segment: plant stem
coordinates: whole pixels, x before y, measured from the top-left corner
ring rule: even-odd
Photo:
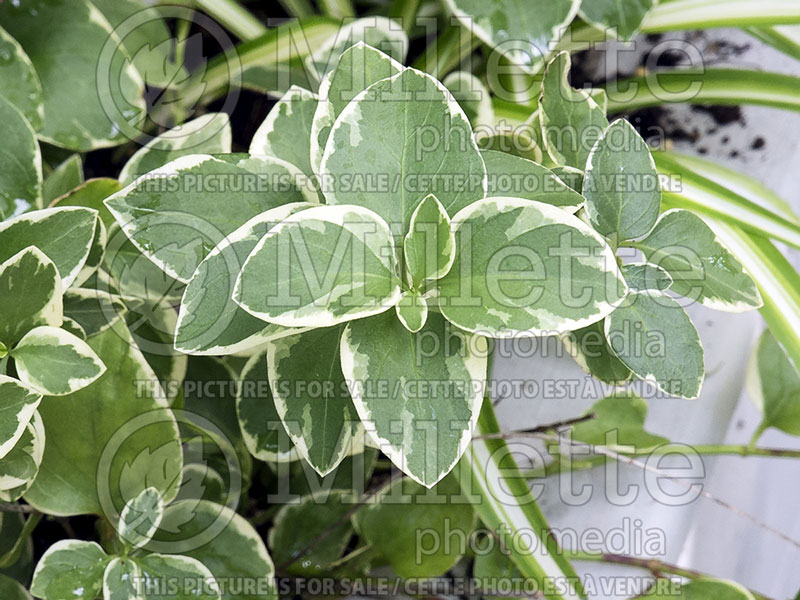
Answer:
[[[416,23],[416,18],[421,4],[421,0],[395,0],[390,10],[390,17],[394,19],[400,23],[406,33],[410,34]]]
[[[0,568],[7,568],[15,564],[19,558],[24,548],[24,544],[43,517],[43,513],[37,512],[30,515],[27,519],[16,541],[10,550],[0,557]]]
[[[303,18],[311,16],[314,14],[314,9],[308,0],[278,0],[280,4],[289,15],[298,18]]]
[[[416,60],[413,66],[430,74],[438,79],[442,79],[448,73],[458,67],[465,58],[471,54],[480,43],[478,39],[471,35],[469,31],[457,25],[450,25],[443,33],[432,41],[421,56]]]
[[[357,16],[351,0],[320,0],[319,3],[320,7],[325,15],[338,19],[351,18]]]
[[[266,33],[267,27],[235,0],[194,0],[195,5],[224,26],[242,40],[250,40]]]
[[[644,559],[622,555],[606,553],[589,553],[577,551],[564,550],[565,554],[572,560],[610,563],[645,569],[649,571],[655,578],[664,578],[664,574],[679,576],[691,580],[708,577],[708,575],[694,570],[685,568],[654,559]],[[761,600],[769,600],[769,598],[754,591],[749,590],[755,597]]]
[[[40,512],[30,505],[14,503],[0,502],[0,512],[16,513],[29,514],[35,514]]]

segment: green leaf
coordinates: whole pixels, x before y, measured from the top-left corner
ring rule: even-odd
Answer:
[[[618,445],[629,446],[639,450],[654,448],[669,442],[667,438],[649,433],[644,428],[648,406],[643,399],[631,391],[619,391],[594,403],[586,414],[595,414],[593,419],[574,425],[572,429],[572,438],[577,441],[593,445]]]
[[[142,594],[143,600],[221,600],[220,592],[211,572],[203,563],[196,559],[187,556],[156,554],[138,556],[133,559],[142,573]]]
[[[135,153],[127,162],[120,173],[119,180],[123,186],[127,186],[141,176],[159,168],[183,156],[194,154],[227,154],[231,152],[232,135],[229,116],[224,113],[208,113],[171,129],[150,140]]]
[[[754,595],[740,585],[734,582],[703,577],[686,582],[680,586],[680,591],[677,595],[672,591],[659,590],[639,597],[649,600],[665,600],[669,598],[675,600],[755,600]]]
[[[298,453],[322,476],[332,472],[348,453],[359,453],[363,448],[363,430],[352,402],[340,364],[339,349],[343,325],[317,329],[276,339],[268,343],[267,366],[275,407]]]
[[[104,363],[114,366],[90,387],[63,398],[45,398],[39,408],[47,431],[48,441],[39,475],[26,496],[28,503],[49,514],[68,515],[94,513],[115,521],[127,501],[147,487],[156,487],[167,503],[176,495],[182,469],[182,457],[177,425],[155,375],[132,340],[129,332],[121,321],[113,327],[91,338],[87,342]]]
[[[93,210],[75,207],[46,209],[30,212],[0,223],[0,261],[5,261],[20,251],[30,246],[35,246],[45,254],[56,266],[62,279],[62,290],[69,288],[85,264],[91,249],[95,232],[97,212]]]
[[[641,291],[650,289],[658,291],[664,291],[671,287],[673,280],[669,273],[661,267],[647,263],[629,263],[621,266],[621,271],[630,290]]]
[[[341,54],[334,69],[330,70],[322,80],[319,90],[319,101],[315,106],[310,131],[310,149],[311,167],[314,173],[320,173],[323,154],[333,125],[340,114],[355,97],[374,83],[400,73],[404,67],[386,54],[361,42],[358,42]]]
[[[0,220],[9,218],[39,204],[42,191],[42,159],[35,132],[20,111],[0,94],[0,119],[3,124],[4,149],[0,154]],[[4,45],[3,32],[0,28],[0,54]],[[0,81],[2,81],[2,66],[0,66]],[[3,86],[4,91],[12,86]]]
[[[494,414],[491,401],[486,400],[478,421],[477,430],[480,435],[489,437],[473,441],[458,468],[454,471],[465,495],[473,496],[475,511],[482,522],[498,539],[499,544],[510,551],[510,557],[524,577],[532,579],[543,589],[556,580],[570,585],[575,592],[554,590],[547,600],[586,598],[580,579],[561,550],[525,479],[517,466],[515,455],[504,439],[498,438],[500,430]]]
[[[0,398],[2,398],[2,406],[0,410],[0,458],[5,457],[14,447],[21,438],[33,416],[42,398],[41,394],[36,393],[22,385],[19,381],[5,375],[0,375]]]
[[[583,20],[593,26],[605,32],[610,30],[617,37],[623,40],[629,40],[635,37],[641,28],[642,22],[650,10],[656,5],[658,0],[629,0],[623,3],[613,0],[583,0],[580,7],[580,15]]]
[[[591,149],[609,125],[604,111],[585,90],[577,90],[571,87],[568,80],[571,63],[569,53],[561,52],[551,60],[547,67],[542,83],[542,91],[539,101],[539,115],[545,148],[548,154],[557,165],[566,165],[584,171]]]
[[[106,227],[112,226],[114,219],[103,203],[103,200],[122,189],[122,185],[116,179],[106,178],[93,178],[82,183],[58,198],[55,204],[60,207],[69,206],[75,206],[88,208],[96,210],[100,219]]]
[[[446,275],[455,261],[455,237],[451,229],[451,221],[446,211],[437,198],[431,194],[418,204],[411,216],[408,233],[404,237],[403,245],[406,279],[413,289],[421,289],[426,280],[436,280]]]
[[[472,506],[462,498],[458,482],[451,476],[441,481],[431,493],[419,483],[403,477],[376,495],[374,503],[363,506],[355,515],[354,522],[358,532],[370,546],[388,560],[394,572],[402,578],[433,577],[442,575],[456,564],[466,550],[466,544],[455,540],[468,540],[475,525],[475,517]],[[437,501],[431,501],[430,496],[436,497]],[[398,502],[398,498],[405,498],[404,502]],[[452,543],[445,543],[450,538]]]
[[[322,81],[329,71],[335,67],[340,56],[350,47],[358,43],[362,42],[387,54],[400,63],[404,63],[409,47],[409,40],[401,25],[394,20],[381,16],[372,16],[348,21],[324,42],[314,49],[312,54],[305,61],[306,68],[317,75],[318,80]]]
[[[400,321],[407,330],[412,333],[416,333],[420,331],[427,321],[428,313],[428,305],[425,297],[415,292],[404,292],[395,307],[397,316]]]
[[[556,42],[566,27],[576,16],[581,0],[530,0],[525,4],[510,0],[446,0],[445,4],[453,15],[458,18],[464,28],[471,32],[485,43],[508,58],[515,64],[532,73],[537,72],[550,51],[551,45]]]
[[[439,305],[445,317],[460,328],[494,337],[551,334],[577,329],[601,320],[620,304],[625,295],[626,287],[611,249],[597,233],[577,218],[554,206],[517,198],[490,198],[470,205],[452,219],[457,241],[457,260],[448,275],[439,282]]]
[[[2,459],[0,463],[0,501],[9,502],[15,502],[30,488],[38,473],[42,460],[45,442],[45,433],[41,417],[38,412],[34,412],[22,435],[14,446]]]
[[[139,587],[142,583],[142,576],[141,571],[138,566],[132,559],[125,557],[114,557],[108,563],[103,574],[103,600],[140,600]]]
[[[565,184],[554,172],[528,159],[495,150],[483,150],[481,154],[484,160],[488,175],[488,196],[512,196],[541,202],[557,206],[574,213],[584,202],[584,198]]]
[[[5,575],[0,574],[0,595],[6,600],[32,600],[32,596],[27,591],[20,583]]]
[[[243,438],[249,452],[259,460],[275,462],[286,462],[298,459],[297,453],[282,423],[273,399],[268,378],[266,352],[253,354],[244,366],[240,377],[242,384],[238,390],[236,402],[237,415]]]
[[[101,333],[116,323],[127,312],[127,308],[120,297],[95,289],[72,288],[65,293],[63,298],[64,314],[78,323],[88,338]]]
[[[61,326],[63,314],[61,280],[57,269],[51,260],[36,247],[31,246],[14,255],[0,265],[0,340],[8,349],[18,342],[27,332],[36,327],[46,325],[57,327]]]
[[[430,488],[451,470],[468,446],[483,397],[483,385],[486,376],[487,342],[483,337],[457,332],[439,313],[431,312],[423,329],[417,334],[410,333],[392,313],[351,322],[342,336],[341,349],[342,372],[351,387],[350,392],[358,414],[375,444],[403,471],[416,481]],[[446,386],[446,394],[436,387],[439,383]],[[407,386],[408,381],[419,381],[419,386]]]
[[[206,501],[188,500],[174,503],[167,507],[162,524],[147,549],[154,548],[162,552],[179,553],[202,562],[216,579],[221,582],[256,581],[255,590],[242,589],[234,585],[223,586],[222,600],[276,600],[277,596],[273,580],[275,568],[260,536],[249,522],[230,508]],[[269,583],[267,591],[263,584]]]
[[[654,154],[660,172],[680,181],[680,186],[671,185],[664,189],[663,202],[667,206],[689,209],[698,214],[741,227],[750,232],[782,241],[800,249],[800,220],[787,203],[758,181],[741,173],[701,158],[673,153],[658,152]]]
[[[585,327],[565,334],[561,338],[567,350],[584,371],[605,383],[616,385],[629,381],[633,376],[630,370],[613,352],[609,346],[604,331],[604,320]]]
[[[586,199],[586,209],[591,223],[597,231],[615,242],[637,238],[648,233],[657,222],[661,203],[661,190],[655,164],[646,143],[627,120],[619,119],[610,125],[593,147],[587,161],[583,185],[583,195]]]
[[[670,103],[681,103],[727,105],[752,104],[798,111],[800,107],[800,77],[771,72],[741,69],[707,68],[699,75],[696,69],[667,69],[650,73],[644,77],[632,77],[614,83],[615,89],[609,91],[609,113],[617,113]],[[666,2],[669,7],[683,2]],[[614,90],[625,90],[624,94]]]
[[[313,175],[310,159],[310,139],[314,114],[317,108],[317,95],[297,86],[292,86],[272,108],[264,121],[259,127],[254,135],[249,148],[249,154],[272,156],[291,163],[309,178]]]
[[[18,42],[6,31],[0,26],[0,51],[5,58],[0,66],[0,95],[17,108],[35,130],[41,129],[43,118],[43,105],[41,83],[30,59]]]
[[[495,123],[496,119],[492,105],[490,92],[480,79],[465,71],[456,71],[449,74],[442,80],[443,84],[452,94],[464,111],[473,127],[484,126],[489,126]]]
[[[77,187],[84,181],[83,167],[80,155],[73,154],[56,167],[44,180],[42,188],[42,194],[45,205],[50,205],[53,201]]]
[[[678,302],[662,293],[649,290],[631,293],[623,304],[606,319],[605,326],[606,337],[612,350],[638,377],[650,381],[660,390],[670,395],[690,399],[698,397],[704,377],[704,354],[698,333],[690,319]]]
[[[29,537],[15,549],[21,533],[24,531],[27,521],[20,513],[3,513],[0,517],[0,554],[5,555],[19,550],[17,561],[12,565],[0,570],[0,579],[6,576],[20,582],[30,582],[34,567],[33,554],[33,542]],[[1,584],[0,589],[4,589]],[[30,600],[30,596],[25,599]]]
[[[256,318],[287,327],[325,327],[385,311],[393,306],[400,297],[400,289],[396,274],[397,260],[389,227],[376,213],[358,206],[319,206],[292,215],[273,228],[258,244],[248,258],[236,283],[233,300]]]
[[[41,558],[34,573],[31,592],[35,597],[45,600],[93,600],[101,595],[104,570],[110,558],[97,543],[77,540],[61,540],[50,546]]]
[[[269,533],[269,543],[274,561],[280,566],[287,564],[286,571],[294,574],[307,575],[319,575],[330,571],[333,563],[342,556],[353,534],[353,526],[348,515],[353,509],[356,501],[351,492],[335,490],[329,493],[325,492],[301,497],[298,501],[282,506],[275,517],[273,526]]]
[[[767,328],[760,338],[753,352],[748,371],[747,387],[751,398],[763,414],[760,430],[770,427],[775,427],[791,435],[800,435],[800,374],[772,333]]]
[[[274,159],[241,159],[236,155],[228,155],[229,160],[208,155],[192,155],[179,158],[132,183],[106,200],[105,204],[136,247],[170,276],[186,284],[203,258],[229,234],[260,213],[283,204],[306,200],[296,188],[281,189],[272,178],[292,175],[291,166]],[[256,184],[271,184],[255,195]],[[154,185],[152,179],[168,186]]]
[[[131,129],[126,120],[137,122],[146,108],[143,96],[144,84],[132,65],[122,60],[111,61],[112,72],[105,75],[115,80],[104,93],[98,93],[98,58],[108,54],[107,41],[113,35],[111,26],[104,16],[87,0],[76,0],[63,3],[38,2],[32,12],[29,5],[16,6],[7,2],[0,7],[0,21],[9,33],[17,39],[30,58],[41,81],[44,104],[45,122],[39,133],[41,139],[59,146],[81,151],[86,151],[120,144],[126,139],[122,132]]]
[[[150,540],[157,529],[163,517],[165,507],[160,493],[156,488],[148,487],[135,497],[127,502],[121,513],[117,527],[117,533],[120,539],[131,548],[138,548],[143,546]]]
[[[86,342],[59,328],[47,326],[39,326],[29,331],[19,342],[11,353],[19,377],[22,382],[48,396],[64,396],[85,388],[98,379],[106,370],[106,366]]]
[[[738,312],[759,308],[763,303],[757,287],[738,260],[725,247],[701,218],[686,210],[669,210],[661,216],[653,231],[644,239],[632,245],[643,252],[648,262],[658,266],[668,272],[673,281],[670,289],[678,294],[697,301],[713,309],[731,312]]]
[[[416,207],[429,193],[434,193],[451,216],[472,202],[484,197],[486,189],[486,170],[477,147],[472,139],[472,131],[466,116],[444,87],[435,79],[415,69],[406,69],[397,75],[374,83],[347,105],[333,125],[322,159],[321,170],[325,196],[328,204],[355,204],[375,211],[389,224],[395,234],[403,234],[408,231],[409,222]]]
[[[175,346],[179,351],[191,354],[213,355],[238,353],[264,343],[276,335],[287,332],[285,328],[264,321],[253,316],[238,306],[232,299],[235,282],[247,258],[262,238],[278,223],[293,214],[316,205],[311,203],[292,203],[268,210],[253,218],[229,235],[204,258],[193,275],[183,294],[175,337]]]

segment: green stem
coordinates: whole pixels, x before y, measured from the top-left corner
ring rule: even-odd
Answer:
[[[311,16],[314,14],[314,9],[309,0],[278,0],[280,4],[290,17],[303,18]]]
[[[340,19],[356,17],[356,13],[351,0],[320,0],[319,3],[321,9],[324,14],[330,17]]]
[[[564,550],[565,554],[572,560],[594,562],[601,562],[621,565],[644,569],[648,571],[656,578],[663,578],[665,574],[681,577],[692,580],[709,577],[707,574],[654,559],[644,559],[622,555],[606,553],[590,553],[568,550]],[[768,598],[752,590],[748,590],[759,600],[769,600]]]
[[[748,445],[748,448],[752,450],[756,449],[757,442],[763,434],[767,427],[765,423],[761,423],[755,431],[752,436]]]
[[[43,517],[42,513],[37,512],[31,514],[27,519],[16,541],[10,550],[0,557],[0,568],[7,568],[15,564],[18,560],[24,548],[25,543],[31,534]]]
[[[242,40],[254,39],[267,32],[267,27],[246,9],[234,0],[194,0],[195,5],[217,21]]]
[[[390,10],[389,16],[400,23],[406,33],[410,34],[416,24],[416,19],[422,0],[395,0]]]

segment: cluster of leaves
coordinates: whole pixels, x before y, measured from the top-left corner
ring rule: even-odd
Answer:
[[[39,598],[160,598],[133,583],[164,578],[207,583],[202,589],[175,589],[175,598],[250,598],[217,585],[230,577],[272,578],[275,569],[260,534],[236,511],[239,489],[277,486],[282,470],[303,496],[270,515],[269,547],[280,570],[293,574],[359,574],[386,563],[401,577],[437,576],[453,568],[464,557],[457,547],[417,556],[417,529],[468,534],[489,514],[464,503],[426,504],[429,487],[440,497],[458,497],[471,440],[480,416],[492,340],[508,337],[558,335],[587,373],[615,386],[646,379],[668,395],[696,398],[704,378],[703,347],[679,297],[732,313],[761,307],[761,294],[743,267],[702,218],[684,209],[663,210],[658,174],[648,146],[626,120],[608,121],[605,93],[569,86],[570,55],[533,56],[530,43],[547,48],[575,16],[626,39],[635,34],[654,2],[558,0],[532,11],[513,0],[446,0],[445,5],[481,39],[530,74],[544,69],[538,105],[526,116],[532,151],[503,151],[502,134],[477,136],[477,127],[495,120],[488,93],[472,73],[454,72],[442,80],[404,65],[410,40],[385,18],[351,22],[307,58],[315,92],[295,85],[272,108],[245,153],[233,153],[229,118],[210,112],[152,139],[129,159],[117,177],[84,181],[79,153],[116,145],[145,111],[145,76],[161,71],[163,83],[184,78],[165,44],[171,33],[158,17],[140,32],[152,52],[138,53],[142,39],[123,38],[124,58],[113,63],[113,102],[128,109],[110,112],[95,88],[97,61],[115,26],[144,7],[136,0],[0,3],[0,42],[10,61],[0,71],[0,111],[13,155],[0,154],[0,500],[24,500],[37,511],[58,516],[92,514],[105,517],[102,544],[69,539],[53,544],[36,566],[30,593]],[[574,440],[602,444],[607,429],[619,429],[619,443],[651,448],[667,441],[644,430],[646,403],[621,390],[590,408],[596,419],[573,428]],[[764,337],[756,355],[766,426],[798,432],[792,392],[800,377],[774,340]],[[406,476],[385,483],[369,506],[353,509],[375,468],[378,448]],[[508,574],[535,559],[489,555],[475,559],[474,574]],[[685,597],[751,597],[728,583],[699,580],[684,588]],[[233,382],[235,391],[210,399],[179,385],[183,382]],[[205,543],[182,551],[179,539],[209,530],[221,519],[227,524]],[[30,597],[13,578],[0,574],[0,595],[16,600]],[[0,542],[20,536],[17,519],[0,520]],[[388,188],[364,186],[376,173],[388,177]],[[510,193],[502,184],[504,176],[529,183]],[[620,257],[632,247],[641,261],[625,264]],[[448,384],[441,388],[406,385],[426,381]],[[234,182],[256,182],[258,192]],[[186,421],[183,410],[203,418]]]

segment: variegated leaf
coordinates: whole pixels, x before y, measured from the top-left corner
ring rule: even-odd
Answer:
[[[103,572],[111,559],[97,543],[93,542],[67,539],[56,542],[43,554],[36,567],[30,592],[36,597],[45,600],[94,600],[102,594]]]
[[[413,333],[419,332],[425,324],[427,320],[429,312],[427,301],[424,296],[414,292],[404,292],[395,308],[397,317],[407,330]]]
[[[406,280],[413,289],[421,290],[426,280],[436,280],[446,275],[455,261],[455,238],[451,228],[451,221],[445,209],[434,195],[428,195],[413,211],[409,225],[409,229],[403,240]]]
[[[0,375],[0,459],[6,456],[14,447],[20,439],[33,416],[42,398],[42,395],[26,387],[16,380],[5,375]]]
[[[45,444],[45,432],[42,419],[38,412],[34,412],[24,431],[14,446],[0,461],[0,501],[7,502],[14,502],[24,495],[32,485],[38,474],[42,463]]]
[[[127,502],[121,513],[117,526],[117,533],[120,539],[129,547],[138,548],[144,545],[150,540],[157,529],[163,517],[164,511],[164,503],[160,493],[156,488],[148,487],[135,497]]]

